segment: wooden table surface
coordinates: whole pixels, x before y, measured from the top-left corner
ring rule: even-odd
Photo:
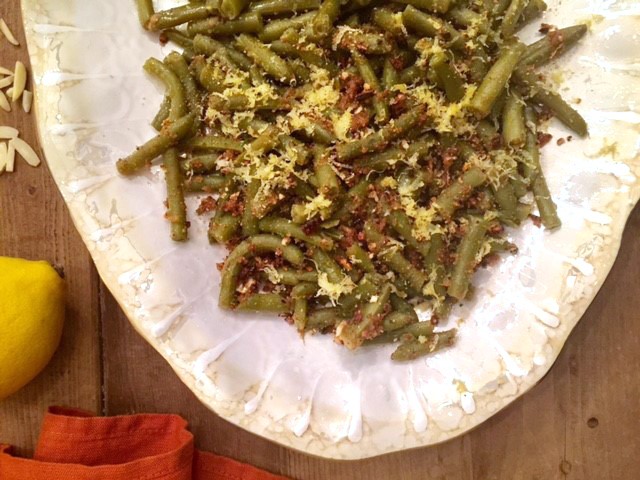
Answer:
[[[110,415],[140,412],[171,412],[183,415],[189,422],[200,448],[248,462],[273,472],[299,479],[391,479],[395,480],[476,479],[640,479],[640,270],[640,209],[636,209],[629,220],[620,253],[608,280],[571,336],[549,374],[534,389],[470,433],[441,445],[354,462],[325,461],[281,447],[232,425],[205,408],[178,379],[162,358],[137,335],[100,279],[45,165],[33,170],[21,162],[16,173],[0,175],[0,255],[47,260],[64,269],[68,291],[67,321],[61,347],[46,370],[24,389],[0,404],[0,442],[14,444],[20,454],[29,454],[33,449],[44,410],[51,404],[74,406]],[[0,38],[0,66],[12,67],[16,59],[28,61],[19,15],[18,0],[1,0],[0,11],[24,45],[19,50]],[[33,116],[18,111],[8,114],[0,111],[0,125],[17,125],[26,141],[38,145]]]

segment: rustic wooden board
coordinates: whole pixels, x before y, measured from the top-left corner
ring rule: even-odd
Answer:
[[[469,434],[441,445],[355,462],[335,462],[318,459],[280,447],[237,428],[207,410],[179,380],[160,356],[135,333],[112,297],[101,284],[45,166],[34,170],[21,165],[17,173],[0,177],[0,254],[47,259],[65,269],[69,294],[69,310],[63,345],[50,366],[29,386],[11,398],[0,403],[0,441],[14,443],[24,454],[32,450],[44,409],[52,403],[75,406],[109,414],[141,412],[177,412],[189,420],[200,448],[243,460],[272,471],[300,479],[486,480],[521,479],[637,479],[640,468],[640,375],[640,272],[640,209],[636,209],[629,221],[620,255],[607,282],[572,335],[553,369],[536,388]],[[0,124],[16,124],[30,143],[36,144],[34,118],[20,113],[0,114]],[[15,49],[0,39],[0,64],[10,66],[18,57],[26,61],[26,49]],[[18,0],[3,0],[0,13],[18,34]]]
[[[28,452],[33,448],[43,415],[48,405],[65,404],[93,410],[101,410],[101,372],[99,342],[99,280],[88,253],[73,226],[65,205],[46,167],[32,168],[17,159],[16,173],[0,175],[0,255],[47,260],[64,270],[68,295],[66,323],[62,343],[52,362],[40,376],[19,393],[0,403],[0,440],[17,445],[20,452]],[[21,43],[19,48],[12,46],[0,35],[0,65],[12,69],[17,59],[28,65],[28,57],[23,34],[18,0],[3,0],[0,4],[0,17],[4,18]],[[35,148],[38,144],[34,116],[25,114],[19,105],[14,105],[13,111],[7,114],[0,109],[0,125],[11,125],[19,129],[21,136]]]

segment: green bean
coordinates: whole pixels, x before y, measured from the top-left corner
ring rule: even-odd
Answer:
[[[305,327],[305,331],[313,330],[320,331],[333,326],[342,320],[341,314],[338,308],[334,307],[327,307],[314,310],[307,315],[307,321]]]
[[[338,194],[341,188],[340,185],[340,181],[333,168],[327,156],[321,155],[314,160],[314,171],[318,181],[319,189],[318,187],[319,192],[329,198],[334,197]]]
[[[518,219],[517,208],[518,202],[514,186],[510,179],[506,177],[503,181],[501,185],[494,189],[493,194],[496,201],[499,207],[501,217],[504,222],[511,225],[516,225],[519,223]]]
[[[287,269],[277,269],[277,276],[280,284],[294,286],[300,283],[308,283],[317,284],[318,277],[317,272],[298,271],[294,271]]]
[[[456,333],[455,329],[444,332],[435,333],[431,338],[425,339],[418,338],[418,339],[399,345],[397,349],[392,353],[391,360],[402,361],[409,361],[437,351],[441,349],[452,345],[454,341]]]
[[[221,0],[219,9],[221,14],[227,19],[231,20],[235,19],[239,16],[249,3],[250,0]]]
[[[250,110],[279,111],[291,110],[292,106],[289,100],[281,97],[275,98],[261,98],[258,100],[253,100],[246,96],[241,94],[224,96],[211,95],[209,98],[209,107],[220,112],[230,112]]]
[[[581,39],[585,35],[588,30],[587,26],[583,24],[577,25],[557,30],[550,33],[537,42],[527,46],[525,51],[519,63],[519,67],[529,66],[530,67],[539,67],[558,57]]]
[[[171,148],[165,152],[163,159],[163,164],[167,189],[167,210],[166,217],[169,221],[171,225],[171,237],[173,241],[187,241],[187,219],[186,208],[182,183],[182,176],[177,152],[175,148]]]
[[[493,123],[488,120],[483,120],[478,123],[476,127],[476,131],[480,137],[484,140],[485,143],[491,143],[494,139],[498,132],[496,128]]]
[[[184,145],[187,149],[199,151],[221,151],[230,150],[239,152],[243,151],[242,143],[240,141],[225,137],[214,135],[208,135],[206,136],[194,137],[185,142]]]
[[[360,169],[364,171],[371,170],[378,172],[382,172],[395,166],[399,162],[407,162],[414,157],[420,160],[428,155],[434,143],[432,140],[418,140],[411,143],[407,149],[400,147],[393,147],[379,153],[367,155],[360,158],[355,161],[355,165]]]
[[[145,29],[148,29],[148,23],[150,19],[154,12],[153,0],[136,0],[138,15],[141,26]]]
[[[185,5],[154,13],[149,19],[147,23],[147,28],[151,31],[159,31],[164,30],[189,22],[200,20],[209,16],[213,11],[212,7],[202,4]]]
[[[400,312],[394,311],[385,316],[383,322],[383,328],[385,332],[397,330],[413,323],[415,323],[415,318],[411,314],[404,312]]]
[[[434,55],[430,63],[444,87],[448,99],[452,102],[457,102],[463,98],[465,94],[464,81],[451,65],[448,61],[446,54],[440,53]]]
[[[482,45],[478,45],[470,62],[469,67],[469,71],[472,82],[476,84],[480,84],[485,77],[489,69],[488,65],[489,61],[489,56],[486,50]]]
[[[314,10],[320,7],[320,0],[261,0],[256,2],[252,2],[249,8],[249,11],[261,13],[263,15],[274,15],[296,13],[308,10]]]
[[[390,113],[387,101],[381,97],[382,88],[375,72],[365,56],[355,50],[351,51],[351,55],[355,62],[360,74],[364,81],[375,93],[373,101],[375,112],[375,117],[378,124],[384,124],[388,122],[390,118]]]
[[[457,24],[464,27],[476,27],[480,33],[487,33],[491,27],[487,24],[486,19],[482,13],[478,13],[469,8],[463,7],[457,7],[452,9],[448,13],[448,17]]]
[[[321,39],[327,37],[330,33],[333,27],[334,22],[336,21],[340,13],[340,0],[323,0],[321,5],[316,15],[311,22],[311,32],[313,37]]]
[[[223,43],[205,35],[197,34],[193,40],[193,45],[194,49],[197,53],[207,55],[209,56],[216,55],[216,60],[221,61],[227,60],[224,63],[234,65],[244,70],[249,70],[253,64],[246,56],[229,45]]]
[[[280,39],[285,32],[290,29],[297,30],[301,29],[312,21],[316,14],[316,12],[309,12],[298,16],[276,20],[272,20],[265,25],[263,30],[258,35],[259,39],[264,42],[271,42]]]
[[[396,2],[410,5],[418,9],[436,13],[442,14],[446,13],[454,2],[451,0],[395,0]]]
[[[158,135],[145,143],[128,156],[117,161],[117,168],[119,173],[123,175],[132,175],[150,164],[153,159],[163,154],[170,148],[175,145],[190,132],[196,116],[192,113],[177,120],[164,125]]]
[[[340,283],[344,277],[344,273],[338,264],[327,253],[320,249],[314,249],[312,256],[313,261],[316,263],[316,267],[319,273],[325,273],[330,283]]]
[[[391,226],[406,242],[410,246],[420,253],[423,257],[427,257],[429,253],[429,245],[416,239],[413,234],[413,230],[411,221],[407,215],[401,210],[395,210],[390,212],[387,218]]]
[[[503,38],[511,38],[514,34],[516,30],[518,21],[520,19],[523,12],[530,0],[511,0],[511,1],[504,15],[501,26],[501,31]]]
[[[497,60],[490,69],[485,78],[476,91],[470,103],[470,109],[475,113],[478,118],[484,118],[489,114],[494,103],[508,82],[519,60],[525,49],[524,45],[517,41],[504,46]]]
[[[421,291],[423,286],[427,281],[425,274],[412,265],[397,249],[388,247],[388,240],[384,235],[377,231],[371,222],[365,222],[365,236],[370,248],[375,250],[382,261],[407,281],[412,288],[417,291]]]
[[[194,156],[181,162],[181,170],[189,175],[198,174],[209,173],[217,169],[219,156],[215,154],[203,154],[205,155]]]
[[[455,212],[468,197],[473,193],[474,189],[484,184],[486,180],[486,176],[483,171],[475,166],[467,171],[456,181],[440,193],[440,195],[435,200],[439,214],[444,218],[451,218]]]
[[[353,30],[347,31],[341,36],[338,46],[343,49],[349,51],[357,50],[357,51],[369,54],[389,54],[393,48],[391,44],[383,35],[376,33],[371,33],[356,29]]]
[[[180,31],[173,29],[162,31],[161,36],[181,47],[184,49],[188,49],[193,48],[193,40]]]
[[[526,177],[529,178],[541,219],[543,224],[547,229],[552,230],[561,227],[561,221],[557,214],[556,206],[551,197],[549,189],[540,164],[540,155],[537,140],[537,135],[535,130],[527,132],[526,150],[529,155],[530,166],[525,165],[524,172]],[[532,126],[536,124],[536,119],[535,114],[532,109],[527,109],[526,113],[527,119],[527,123]]]
[[[396,36],[401,37],[405,34],[404,26],[402,22],[401,15],[396,14],[387,8],[374,8],[372,12],[372,19],[373,23],[382,29]]]
[[[522,14],[518,23],[518,28],[523,26],[542,14],[548,8],[544,0],[531,0],[527,5],[524,10]]]
[[[398,329],[386,332],[366,342],[368,344],[379,344],[392,343],[405,338],[412,340],[421,337],[430,337],[433,333],[433,329],[434,327],[432,323],[428,321],[419,321],[421,322],[414,323]]]
[[[502,113],[502,134],[505,145],[513,146],[521,146],[525,143],[526,137],[526,131],[524,113],[524,102],[512,90],[507,97]]]
[[[560,121],[580,136],[584,137],[588,135],[588,128],[586,123],[582,116],[567,103],[563,100],[561,96],[555,93],[540,89],[532,98],[534,101],[549,108]]]
[[[187,178],[183,185],[186,192],[194,192],[198,193],[202,192],[207,193],[215,193],[220,191],[226,187],[229,182],[228,179],[221,175],[217,174],[213,174],[209,175],[198,175]]]
[[[156,131],[161,131],[164,121],[168,119],[170,113],[171,105],[171,99],[169,96],[165,96],[158,111],[156,115],[152,121],[151,124]]]
[[[346,252],[351,262],[355,264],[366,272],[371,273],[375,273],[376,269],[368,254],[361,246],[356,243],[352,243],[347,249]]]
[[[186,114],[186,104],[183,86],[178,76],[171,71],[167,66],[160,61],[154,58],[149,58],[144,65],[145,71],[161,80],[164,84],[167,90],[167,95],[170,99],[171,103],[170,112],[168,118],[174,121],[182,117]]]
[[[318,285],[311,283],[302,283],[295,286],[294,287],[291,292],[291,296],[294,302],[294,308],[292,317],[295,325],[299,332],[303,332],[305,329],[307,320],[308,300],[311,296],[315,295],[318,289]]]
[[[260,33],[264,27],[262,16],[256,12],[248,12],[233,20],[225,21],[217,17],[211,17],[195,22],[188,23],[187,34],[191,36],[198,34],[204,34],[216,36],[228,36],[243,33]]]
[[[214,244],[216,243],[225,244],[231,241],[238,233],[240,226],[240,218],[229,214],[222,214],[211,219],[210,224],[209,222],[208,236],[210,243]]]
[[[255,235],[245,240],[234,248],[226,260],[222,272],[221,287],[220,291],[219,302],[221,307],[227,309],[232,308],[235,302],[235,293],[237,285],[237,278],[242,267],[244,258],[250,255],[272,252],[281,254],[283,258],[294,265],[299,266],[304,262],[304,255],[300,249],[293,245],[282,245],[282,238],[272,235]]]
[[[434,16],[425,13],[415,8],[409,4],[402,13],[403,23],[409,29],[421,35],[428,37],[441,37],[445,40],[447,45],[453,48],[459,49],[464,47],[464,38],[459,32],[448,23]]]
[[[337,145],[336,150],[339,161],[347,161],[353,158],[372,152],[382,150],[392,141],[398,138],[413,128],[421,124],[426,120],[424,114],[426,108],[422,105],[418,105],[400,116],[375,132],[361,139],[350,142]]]
[[[385,89],[390,89],[399,83],[399,76],[397,71],[388,58],[386,58],[384,64],[382,78],[382,83]]]
[[[466,296],[469,288],[470,278],[477,264],[476,258],[479,253],[485,237],[488,226],[488,223],[483,218],[471,217],[468,220],[468,225],[467,230],[457,250],[449,287],[448,294],[458,300],[463,300]]]
[[[370,331],[382,330],[382,320],[384,316],[385,310],[388,306],[391,292],[391,285],[385,283],[377,299],[367,303],[361,307],[362,317],[361,321],[354,323],[348,323],[343,321],[336,330],[336,340],[352,351],[362,345],[365,339],[365,333],[368,335]]]
[[[237,310],[251,312],[265,312],[282,314],[288,312],[289,308],[284,298],[280,295],[276,293],[254,293],[256,294],[251,294],[244,298],[236,307]]]
[[[295,81],[295,76],[288,63],[272,51],[265,45],[256,39],[244,34],[240,34],[236,39],[236,43],[241,50],[254,61],[268,74],[277,80],[289,83]]]
[[[330,73],[335,74],[338,72],[338,67],[318,54],[312,51],[301,49],[295,46],[280,40],[274,40],[270,46],[271,50],[280,55],[298,58],[309,64],[328,70]]]
[[[348,190],[342,201],[342,203],[335,213],[333,214],[332,218],[341,221],[345,220],[354,210],[362,206],[366,202],[370,184],[372,183],[365,179],[358,182],[358,183]]]
[[[183,88],[184,95],[186,98],[186,103],[190,112],[198,112],[201,110],[200,103],[200,94],[194,80],[189,71],[189,68],[184,57],[176,52],[171,52],[164,60],[165,65],[177,76]]]
[[[302,241],[310,245],[316,246],[325,250],[332,250],[334,245],[332,239],[317,235],[309,235],[303,232],[303,228],[299,226],[287,219],[275,217],[267,217],[260,220],[259,225],[259,229],[264,232],[276,234],[285,237],[291,237]]]
[[[494,17],[498,17],[504,14],[505,12],[508,8],[511,2],[511,0],[493,0],[493,8],[491,11],[491,15]]]
[[[259,190],[261,183],[259,180],[252,180],[245,190],[245,200],[241,223],[243,236],[250,237],[259,233],[259,220],[253,213],[253,208],[254,200]]]

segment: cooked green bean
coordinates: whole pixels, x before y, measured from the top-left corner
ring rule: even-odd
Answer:
[[[254,200],[260,187],[260,180],[252,180],[247,187],[245,191],[245,203],[243,211],[241,223],[243,236],[248,237],[254,236],[260,231],[258,218],[254,215],[253,210]]]
[[[392,343],[407,337],[410,340],[416,339],[420,337],[429,337],[433,335],[434,325],[428,321],[420,321],[395,330],[388,331],[368,341],[367,344],[377,344]]]
[[[340,0],[323,0],[321,5],[316,15],[311,22],[311,32],[315,38],[323,38],[329,35],[333,27],[334,23],[338,17],[340,12]]]
[[[367,252],[360,246],[356,243],[354,243],[347,248],[346,252],[350,260],[366,272],[370,273],[374,273],[376,269]]]
[[[286,62],[280,57],[272,51],[264,44],[248,35],[242,34],[237,37],[236,42],[239,48],[267,73],[275,79],[280,81],[290,83],[296,80],[294,73]]]
[[[288,56],[298,58],[311,65],[328,70],[333,74],[336,74],[338,70],[337,66],[329,62],[323,57],[312,51],[298,48],[298,47],[282,41],[276,40],[270,44],[271,50],[280,55]]]
[[[259,225],[260,231],[276,234],[285,237],[291,237],[302,241],[310,245],[316,246],[325,250],[332,250],[334,245],[332,239],[317,235],[309,235],[303,232],[303,228],[287,219],[274,217],[267,217],[260,220]]]
[[[212,7],[204,4],[197,4],[193,5],[189,4],[154,13],[149,19],[147,23],[147,28],[151,31],[158,31],[167,29],[190,22],[200,20],[209,16],[214,11]]]
[[[258,293],[249,295],[238,303],[236,309],[240,311],[256,312],[285,313],[289,311],[289,308],[284,298],[280,295],[276,293]]]
[[[381,97],[382,88],[375,72],[365,56],[354,49],[351,54],[366,85],[368,85],[375,94],[373,100],[375,112],[375,117],[378,124],[384,124],[388,122],[390,118],[390,113],[387,101]]]
[[[454,2],[451,0],[395,0],[396,2],[411,5],[418,9],[436,13],[444,14],[448,11],[450,7]]]
[[[216,60],[220,61],[227,60],[225,63],[230,63],[244,70],[249,70],[253,64],[246,56],[229,45],[202,34],[197,34],[193,40],[193,47],[196,53],[207,55],[209,56],[216,55]]]
[[[187,30],[188,35],[193,36],[197,34],[203,34],[217,36],[229,36],[242,33],[260,33],[264,27],[262,16],[256,12],[248,12],[233,20],[225,21],[217,17],[212,17],[189,23]]]
[[[305,271],[295,271],[288,269],[278,269],[276,272],[280,284],[294,286],[300,283],[311,283],[317,285],[318,276],[316,271],[311,272]]]
[[[365,32],[354,28],[353,30],[344,32],[341,36],[338,46],[343,49],[350,51],[357,50],[357,51],[369,54],[386,54],[390,53],[393,47],[389,41],[382,34]]]
[[[217,243],[221,244],[225,244],[232,240],[238,233],[240,226],[240,218],[229,214],[222,214],[211,219],[209,224],[208,235],[209,241],[213,244]]]
[[[240,243],[230,254],[225,261],[222,274],[219,302],[220,306],[227,309],[232,308],[235,302],[235,294],[237,286],[237,278],[242,267],[242,261],[246,256],[270,252],[280,253],[283,258],[294,265],[299,266],[304,262],[304,255],[298,247],[291,245],[283,245],[281,237],[270,235],[255,235]]]
[[[161,35],[168,41],[172,42],[176,44],[184,49],[188,49],[193,48],[193,40],[182,32],[174,29],[170,29],[162,32]]]
[[[503,38],[511,38],[514,34],[517,28],[517,24],[524,10],[529,2],[529,0],[512,0],[504,14],[501,26],[501,31]]]
[[[301,29],[310,23],[316,15],[316,12],[310,12],[294,17],[275,20],[268,22],[258,36],[261,41],[265,42],[269,42],[280,39],[285,32],[290,29],[297,30]]]
[[[394,140],[425,121],[426,119],[424,115],[425,108],[422,104],[413,108],[375,132],[361,139],[350,142],[337,145],[336,152],[340,161],[346,161],[359,156],[372,152],[381,150]]]
[[[169,221],[171,225],[171,238],[175,241],[186,241],[188,236],[187,231],[187,216],[182,183],[182,175],[179,162],[178,154],[175,148],[171,148],[165,152],[163,159],[163,164],[167,189],[167,210],[166,217]]]
[[[198,112],[201,110],[200,101],[200,94],[195,81],[191,75],[186,61],[183,56],[175,52],[171,52],[164,60],[164,62],[167,66],[178,78],[182,86],[184,96],[186,99],[186,104],[190,112]]]
[[[133,153],[117,161],[117,168],[119,173],[123,175],[132,175],[150,164],[152,160],[163,154],[170,148],[175,145],[190,132],[195,118],[195,114],[189,114],[175,121],[163,126],[163,128],[158,135],[137,148]]]
[[[400,345],[392,354],[391,359],[398,361],[409,361],[437,351],[453,344],[457,330],[453,329],[445,332],[434,333],[432,337],[427,339],[419,338]]]
[[[186,192],[194,192],[213,193],[218,192],[227,186],[229,180],[222,175],[216,174],[212,174],[210,175],[198,175],[187,178],[184,183],[184,188]]]
[[[168,119],[170,113],[171,105],[171,99],[169,96],[165,96],[156,115],[152,121],[151,124],[156,131],[161,131],[164,121]]]
[[[331,327],[340,322],[343,318],[338,308],[334,307],[327,307],[315,310],[309,313],[307,317],[307,321],[305,327],[306,331],[313,330],[322,330]]]
[[[468,219],[468,225],[466,233],[462,239],[456,253],[456,259],[454,265],[448,290],[448,294],[458,300],[462,300],[466,297],[468,290],[471,276],[478,263],[477,256],[482,246],[488,226],[488,222],[482,218],[472,217]]]
[[[489,71],[484,79],[476,91],[471,101],[470,108],[479,118],[484,118],[489,114],[494,103],[502,91],[509,80],[516,66],[526,47],[521,43],[517,41],[504,46],[500,55]]]
[[[320,0],[261,0],[256,2],[252,2],[248,10],[254,12],[258,12],[263,15],[274,15],[296,13],[302,12],[308,10],[313,10],[319,8],[320,4]]]
[[[382,29],[396,36],[403,36],[405,32],[401,17],[390,10],[386,8],[373,8],[372,19],[373,23]]]
[[[148,23],[150,19],[154,12],[153,0],[136,0],[138,15],[141,26],[145,29],[148,29]]]
[[[162,62],[154,58],[150,58],[145,62],[144,67],[145,71],[161,80],[164,83],[167,90],[167,95],[170,99],[171,103],[170,112],[168,118],[175,121],[185,115],[187,108],[184,89],[182,84],[177,75]]]
[[[385,332],[394,331],[416,322],[415,318],[410,313],[394,311],[385,316],[383,322],[383,328]]]
[[[382,83],[385,89],[391,89],[395,85],[399,84],[399,77],[398,72],[392,64],[390,60],[386,58],[383,66]]]
[[[420,253],[423,257],[427,257],[429,253],[429,245],[416,239],[413,234],[413,230],[411,221],[407,215],[401,210],[395,210],[390,212],[387,218],[392,228],[413,248]]]
[[[448,99],[453,102],[456,102],[462,99],[465,93],[464,82],[460,76],[449,63],[446,55],[442,53],[438,53],[431,59],[431,66],[435,71],[438,77],[443,85]]]
[[[535,43],[528,45],[519,63],[519,66],[539,67],[558,57],[572,46],[576,44],[586,33],[588,29],[584,24],[577,25],[553,31]]]
[[[318,191],[327,197],[334,197],[340,190],[340,181],[333,168],[328,158],[324,155],[319,155],[314,161],[314,170],[319,186]]]
[[[560,121],[580,136],[584,137],[588,135],[588,128],[586,122],[579,113],[563,100],[561,96],[555,93],[540,89],[533,97],[534,101],[549,108]]]
[[[332,283],[339,283],[344,279],[344,274],[341,268],[329,254],[320,249],[313,249],[312,258],[316,265],[318,272],[326,274],[328,279]]]
[[[527,134],[526,150],[529,155],[528,161],[531,163],[525,166],[525,176],[529,178],[541,219],[544,226],[548,229],[552,230],[561,227],[561,221],[558,216],[556,206],[552,199],[545,177],[540,164],[540,154],[538,146],[537,132],[531,129]],[[527,109],[526,113],[528,124],[532,126],[536,124],[536,116],[532,109]]]
[[[217,154],[205,154],[203,155],[193,156],[187,160],[181,161],[181,167],[182,171],[189,175],[209,173],[217,169],[219,157]]]
[[[522,27],[531,21],[535,18],[541,15],[548,8],[544,0],[531,0],[527,5],[524,10],[520,18],[518,23],[518,27]]]
[[[311,283],[302,283],[295,286],[294,287],[291,292],[291,297],[294,302],[294,307],[292,316],[295,325],[299,332],[303,332],[306,326],[307,320],[308,302],[308,298],[316,294],[318,288],[317,284]]]
[[[233,20],[237,18],[242,12],[250,2],[250,0],[220,0],[220,12],[225,18]]]
[[[361,307],[362,319],[357,323],[342,322],[338,327],[336,331],[336,340],[351,350],[355,349],[362,345],[367,336],[370,331],[382,330],[382,319],[384,318],[385,308],[388,308],[390,295],[392,290],[391,285],[385,284],[377,298],[367,303]]]
[[[420,160],[428,155],[433,145],[432,140],[419,140],[410,144],[407,149],[400,147],[396,147],[390,148],[382,152],[374,154],[370,154],[357,159],[354,164],[361,169],[373,170],[378,172],[382,172],[391,168],[398,162],[407,162],[413,158]]]
[[[507,178],[505,178],[500,186],[494,189],[493,194],[497,204],[498,204],[501,217],[506,224],[510,225],[515,225],[519,224],[517,207],[518,203],[513,183]]]
[[[185,142],[184,146],[188,149],[199,151],[218,151],[231,150],[240,152],[243,150],[241,142],[229,138],[213,135],[206,135],[208,136],[194,137]]]
[[[445,218],[449,218],[460,208],[462,203],[471,195],[474,189],[484,184],[486,180],[486,176],[483,171],[475,166],[467,171],[455,182],[446,189],[437,197],[436,202],[440,215]]]
[[[436,17],[425,13],[410,5],[408,5],[403,12],[402,16],[404,25],[409,29],[421,35],[428,37],[442,37],[451,48],[463,48],[465,43],[462,35],[447,22]]]
[[[502,134],[505,145],[520,146],[524,145],[526,138],[526,131],[524,113],[524,101],[516,95],[514,91],[509,93],[502,111]]]

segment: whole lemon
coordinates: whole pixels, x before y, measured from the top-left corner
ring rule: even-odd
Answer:
[[[12,258],[0,257],[0,399],[7,397],[23,387],[42,371],[52,357],[60,342],[64,320],[64,282],[48,262],[40,261],[30,261]]]

